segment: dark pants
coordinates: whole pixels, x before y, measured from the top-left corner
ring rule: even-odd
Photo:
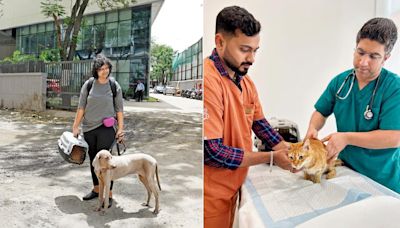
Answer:
[[[137,101],[140,102],[143,100],[143,92],[145,91],[141,90],[139,91],[137,91]]]
[[[106,127],[102,124],[101,126],[93,130],[84,133],[84,138],[86,142],[87,142],[89,146],[89,150],[88,152],[90,160],[90,169],[92,177],[93,185],[95,186],[99,185],[99,183],[93,167],[92,163],[96,155],[100,150],[104,149],[109,150],[115,138],[116,133],[113,127]],[[111,183],[111,190],[113,185],[113,184],[113,180]]]

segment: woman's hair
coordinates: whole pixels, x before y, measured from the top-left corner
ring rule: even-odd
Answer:
[[[92,70],[92,76],[96,79],[98,79],[98,75],[97,73],[100,68],[104,65],[108,65],[109,69],[109,72],[108,77],[111,74],[112,70],[112,66],[111,62],[108,58],[101,54],[98,54],[94,60]]]

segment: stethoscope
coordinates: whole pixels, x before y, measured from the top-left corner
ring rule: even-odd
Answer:
[[[347,75],[344,81],[339,88],[336,94],[336,97],[341,100],[345,100],[347,98],[351,91],[354,84],[355,78],[355,70],[354,70],[348,75]],[[366,120],[370,120],[373,118],[374,114],[372,111],[372,107],[376,92],[379,82],[380,77],[378,75],[377,81],[374,88],[372,95],[364,113],[364,117]],[[343,88],[346,83],[350,77],[353,77],[348,91],[344,97],[339,96],[339,95]]]

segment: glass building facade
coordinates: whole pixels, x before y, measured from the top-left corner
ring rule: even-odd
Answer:
[[[151,23],[151,5],[144,5],[135,7],[103,12],[85,16],[81,28],[78,39],[76,56],[80,59],[90,59],[100,52],[112,60],[113,64],[113,75],[121,85],[124,90],[128,89],[129,84],[141,80],[146,83],[148,82],[149,68],[150,33]],[[45,49],[51,49],[56,47],[56,33],[53,21],[44,23],[21,27],[16,30],[17,49],[26,54],[32,54],[39,57],[41,51]]]
[[[173,72],[172,81],[177,81],[194,80],[203,78],[203,67],[202,44],[202,38],[200,40],[182,52],[177,54],[173,61],[172,68]]]

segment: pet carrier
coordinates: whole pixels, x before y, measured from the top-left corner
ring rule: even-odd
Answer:
[[[284,119],[271,118],[268,121],[273,129],[279,133],[284,139],[285,141],[294,143],[300,141],[300,136],[297,124],[291,121]],[[258,151],[270,151],[272,150],[267,143],[263,142],[259,139],[255,137],[254,143]]]
[[[74,137],[72,133],[70,132],[64,132],[58,141],[58,150],[62,157],[68,162],[76,164],[81,164],[83,163],[85,159],[86,153],[88,151],[88,147],[89,147],[87,143],[81,135],[78,136],[78,138]]]

